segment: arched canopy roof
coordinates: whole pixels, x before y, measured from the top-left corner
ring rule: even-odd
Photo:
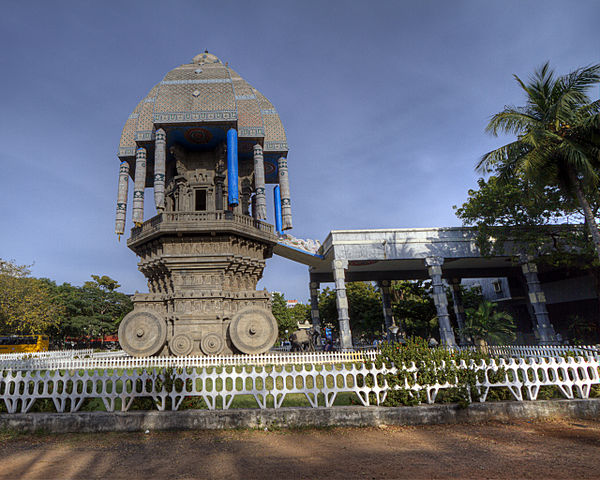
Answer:
[[[288,148],[285,132],[277,112],[269,100],[249,84],[232,69],[213,54],[206,52],[195,55],[191,63],[181,65],[167,73],[161,82],[155,85],[129,116],[122,131],[118,155],[121,160],[131,160],[135,155],[136,147],[147,147],[154,139],[154,133],[157,128],[165,128],[169,135],[181,142],[188,141],[191,146],[198,146],[209,139],[215,141],[220,138],[221,132],[232,126],[237,128],[241,152],[258,142],[263,145],[266,160],[286,155]]]

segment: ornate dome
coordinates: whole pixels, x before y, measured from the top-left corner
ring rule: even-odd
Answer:
[[[192,63],[198,64],[213,63],[221,63],[220,59],[213,54],[211,54],[207,51],[204,52],[197,55],[192,59]]]
[[[129,116],[122,131],[118,155],[121,160],[133,161],[137,147],[149,147],[154,139],[154,133],[157,128],[165,128],[169,143],[177,140],[211,136],[216,142],[219,138],[220,132],[232,127],[237,127],[241,153],[247,144],[251,146],[258,142],[263,145],[266,162],[273,163],[276,170],[276,158],[287,154],[287,140],[281,121],[274,107],[267,98],[250,85],[238,74],[213,54],[206,52],[195,55],[191,63],[181,65],[167,73],[161,82],[155,85]],[[190,135],[190,129],[199,130],[198,126],[209,133]],[[264,165],[268,177],[268,165]]]

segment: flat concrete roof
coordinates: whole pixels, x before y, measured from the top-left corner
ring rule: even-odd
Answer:
[[[337,259],[347,262],[346,281],[421,279],[429,278],[424,260],[429,257],[439,257],[444,259],[442,270],[444,277],[471,278],[484,277],[500,277],[514,275],[520,271],[518,265],[514,262],[510,244],[506,244],[507,253],[501,256],[483,257],[476,244],[476,229],[466,227],[443,227],[439,228],[370,229],[350,230],[334,230],[329,233],[317,255],[280,243],[274,249],[274,253],[281,256],[306,265],[310,268],[311,277],[316,281],[325,282],[333,282],[332,262]]]

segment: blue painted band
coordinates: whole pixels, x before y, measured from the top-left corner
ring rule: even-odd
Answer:
[[[275,224],[277,234],[282,234],[282,218],[281,203],[281,199],[280,186],[276,185],[273,190],[274,198],[275,220]]]
[[[228,188],[228,202],[229,206],[236,206],[239,204],[238,183],[238,144],[237,131],[232,128],[227,131],[227,166]]]

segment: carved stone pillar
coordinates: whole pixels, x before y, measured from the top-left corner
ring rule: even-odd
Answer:
[[[454,311],[457,321],[459,332],[459,341],[461,346],[467,345],[469,343],[463,333],[465,322],[465,315],[460,288],[460,279],[456,278],[453,278],[450,283],[451,283],[451,290],[452,298],[454,306]]]
[[[311,312],[311,316],[312,324],[315,330],[320,334],[321,332],[321,326],[318,305],[319,287],[319,283],[311,280],[310,285],[310,294]]]
[[[214,178],[215,186],[215,210],[219,211],[223,210],[224,201],[224,185],[225,177],[222,175],[216,174]]]
[[[256,213],[255,218],[261,220],[266,220],[267,216],[266,204],[265,183],[264,163],[263,150],[260,144],[256,144],[254,147],[254,166],[256,201]]]
[[[449,316],[447,306],[447,299],[442,279],[442,271],[441,267],[444,260],[442,257],[429,257],[425,259],[425,263],[428,268],[429,275],[432,281],[433,293],[433,298],[436,308],[440,333],[440,337],[442,345],[452,347],[456,346],[455,336],[450,324]]]
[[[292,228],[292,218],[291,205],[289,181],[287,161],[286,157],[280,157],[278,160],[278,176],[281,193],[282,226],[282,230],[287,230]]]
[[[252,190],[249,180],[243,180],[240,197],[241,203],[241,210],[243,215],[250,215],[250,204],[251,200]]]
[[[527,257],[521,257],[522,265],[522,271],[527,283],[528,295],[529,301],[533,309],[536,323],[536,327],[539,337],[539,343],[542,345],[548,345],[557,344],[556,334],[553,327],[550,322],[546,304],[546,299],[543,291],[541,287],[537,273],[537,265],[531,262],[531,258]]]
[[[258,220],[259,219],[257,215],[257,210],[256,195],[252,195],[251,198],[251,203],[252,217],[256,220]]]
[[[347,266],[347,260],[342,260],[336,259],[332,263],[336,294],[336,303],[338,315],[340,342],[340,347],[343,349],[352,349],[353,347],[349,319],[349,309],[345,284],[345,269]]]
[[[378,282],[378,284],[381,294],[384,320],[385,324],[386,336],[388,341],[392,341],[392,333],[390,329],[394,324],[394,318],[393,320],[392,310],[390,290],[390,280],[385,280]]]
[[[128,193],[128,188],[129,166],[128,162],[124,161],[120,164],[119,174],[118,191],[116,214],[115,233],[121,236],[124,232],[126,220],[127,201]]]
[[[133,221],[136,225],[143,223],[144,211],[144,192],[146,177],[146,150],[143,148],[138,148],[136,152],[136,162],[134,183],[133,204],[132,213]]]
[[[165,181],[166,149],[166,132],[161,128],[156,131],[155,136],[155,151],[154,174],[154,196],[156,209],[158,213],[162,213],[164,211],[165,203],[164,199]]]

